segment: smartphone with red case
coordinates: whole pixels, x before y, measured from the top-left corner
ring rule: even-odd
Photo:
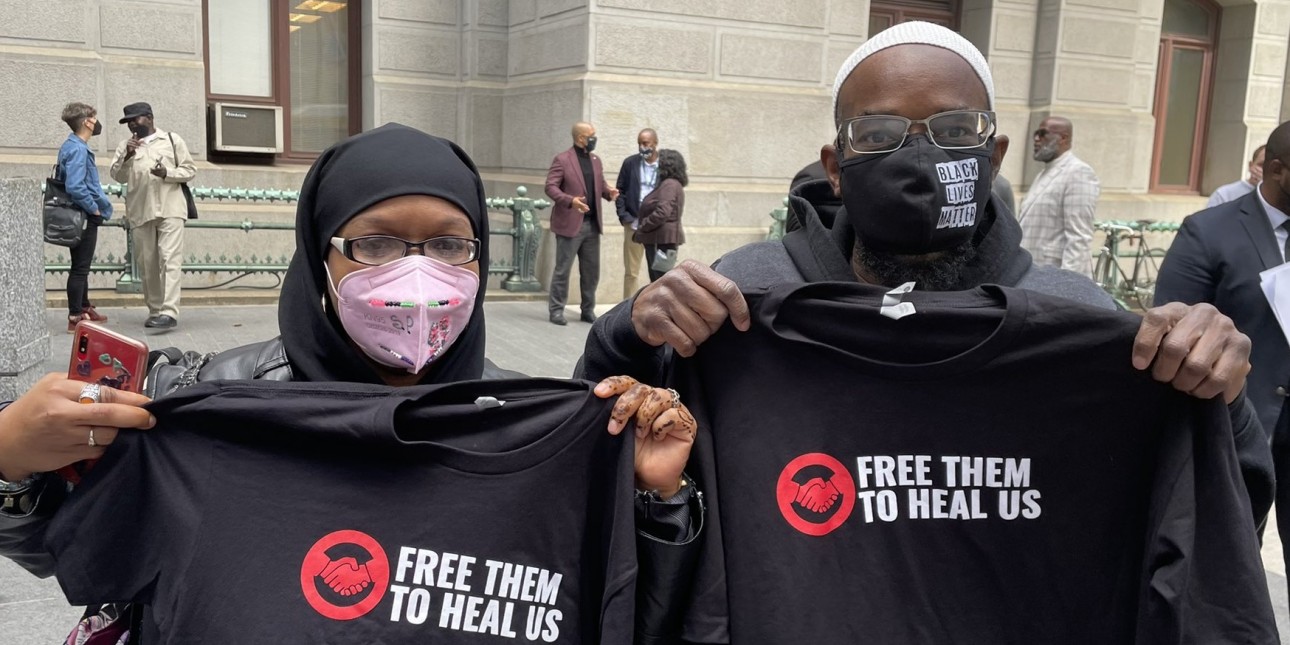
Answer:
[[[141,393],[149,348],[143,342],[123,335],[91,322],[83,321],[77,324],[73,337],[73,343],[68,372],[69,379],[98,384],[132,392]]]
[[[75,328],[68,372],[69,379],[92,383],[137,393],[142,391],[148,354],[147,344],[90,322],[82,321]],[[89,471],[97,460],[84,460],[59,469],[55,472],[71,484],[77,484]]]

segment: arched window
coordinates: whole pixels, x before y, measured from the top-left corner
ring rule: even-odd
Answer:
[[[1151,189],[1162,192],[1198,192],[1212,87],[1220,8],[1210,0],[1165,0],[1155,98],[1156,129],[1151,182]]]
[[[868,35],[871,37],[896,24],[917,20],[934,23],[957,31],[959,27],[959,0],[876,0],[871,3]]]

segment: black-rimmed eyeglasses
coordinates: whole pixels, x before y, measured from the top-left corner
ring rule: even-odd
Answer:
[[[877,154],[895,151],[903,145],[913,125],[920,124],[924,126],[929,140],[935,145],[944,149],[965,149],[983,146],[995,132],[995,114],[989,111],[961,110],[940,113],[921,120],[913,120],[893,115],[868,115],[851,118],[843,122],[838,133],[838,144],[851,152],[859,154]]]
[[[379,266],[405,257],[415,248],[419,248],[422,255],[455,266],[469,263],[479,256],[480,241],[476,239],[456,237],[436,237],[417,242],[413,242],[392,236],[370,235],[351,238],[331,237],[331,244],[347,258],[360,264]]]

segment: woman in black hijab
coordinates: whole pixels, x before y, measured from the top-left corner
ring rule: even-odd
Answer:
[[[507,376],[485,360],[484,299],[489,232],[481,178],[468,156],[453,143],[396,123],[343,140],[322,154],[306,176],[297,212],[297,249],[286,276],[279,304],[279,338],[230,350],[191,368],[182,378],[150,374],[149,393],[164,394],[181,381],[227,379],[370,382],[399,386]],[[53,373],[0,412],[0,499],[14,500],[14,506],[0,505],[0,553],[40,576],[52,573],[52,561],[43,548],[42,533],[65,495],[66,486],[53,471],[83,460],[99,458],[121,428],[149,428],[156,422],[142,406],[148,397],[102,387],[94,404],[78,402],[84,384]],[[601,398],[619,395],[608,430],[616,435],[633,418],[637,425],[637,481],[662,508],[684,496],[680,509],[700,507],[680,478],[695,432],[694,419],[671,391],[639,384],[627,377],[612,377],[596,386]],[[699,529],[652,514],[649,504],[638,525],[665,542],[692,539]],[[431,330],[405,347],[390,343],[389,325],[400,331]],[[427,311],[419,323],[410,318],[412,311]]]
[[[412,196],[433,198],[453,207],[462,215],[471,237],[479,241],[474,267],[487,267],[489,228],[482,182],[472,161],[456,144],[398,124],[390,124],[359,134],[327,150],[318,158],[305,179],[298,207],[296,234],[297,248],[282,288],[279,307],[279,330],[295,380],[381,382],[382,365],[375,365],[360,352],[356,352],[337,317],[333,299],[324,312],[322,296],[329,294],[328,260],[344,261],[330,240],[357,215],[387,200]],[[433,383],[482,378],[484,367],[485,332],[483,302],[487,281],[481,275],[467,325],[450,349],[424,369],[418,383]],[[427,198],[400,210],[410,214],[436,212],[436,204]],[[333,273],[331,277],[337,284],[342,277]],[[396,213],[388,219],[406,219]]]

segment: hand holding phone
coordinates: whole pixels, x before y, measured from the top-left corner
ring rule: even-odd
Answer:
[[[68,371],[68,378],[89,383],[93,383],[131,392],[141,392],[148,353],[147,344],[115,332],[94,323],[82,321],[77,325],[73,337],[73,344]]]
[[[141,392],[145,373],[148,351],[145,343],[128,337],[91,322],[81,321],[75,328],[68,372],[69,379],[136,393]],[[87,460],[69,465],[56,471],[64,479],[74,484],[78,483],[89,471],[96,460]]]

